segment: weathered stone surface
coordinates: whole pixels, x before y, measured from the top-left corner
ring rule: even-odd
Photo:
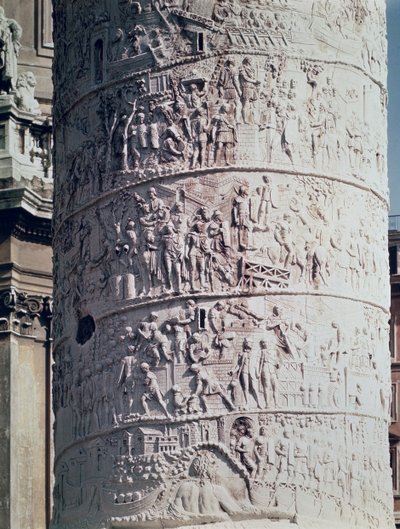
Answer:
[[[55,0],[55,110],[56,169],[54,410],[56,414],[54,528],[109,527],[197,527],[206,523],[215,527],[388,528],[393,526],[387,440],[389,400],[387,229],[385,42],[384,2],[186,0],[127,2]]]
[[[51,412],[50,405],[51,341],[50,337],[52,280],[51,224],[52,210],[51,124],[48,114],[51,94],[51,58],[39,58],[39,45],[43,27],[41,17],[45,3],[50,7],[49,1],[31,2],[4,0],[0,9],[0,371],[1,375],[0,394],[0,528],[5,529],[45,529],[50,519],[50,480]],[[41,103],[40,113],[37,97]]]

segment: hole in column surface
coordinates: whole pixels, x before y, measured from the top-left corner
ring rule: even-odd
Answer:
[[[198,33],[198,50],[199,52],[203,52],[204,50],[204,34],[202,33]]]
[[[76,340],[79,345],[84,345],[92,337],[94,333],[96,328],[94,319],[91,315],[87,315],[81,318],[80,317],[78,324],[78,328],[76,336]]]
[[[206,321],[206,310],[204,309],[200,309],[199,312],[199,326],[201,329],[205,329]]]

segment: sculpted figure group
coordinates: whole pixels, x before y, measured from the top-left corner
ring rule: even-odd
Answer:
[[[347,95],[340,94],[329,74],[323,79],[322,66],[301,61],[300,65],[305,73],[300,80],[283,76],[286,62],[284,57],[271,57],[261,64],[251,57],[244,57],[239,65],[235,58],[219,59],[213,71],[196,78],[172,77],[167,80],[162,97],[158,92],[152,93],[145,79],[136,79],[137,93],[132,102],[132,88],[121,89],[118,94],[104,93],[97,112],[100,118],[98,129],[102,130],[100,143],[106,147],[108,163],[113,171],[121,171],[139,176],[146,172],[164,174],[172,171],[221,167],[245,163],[249,155],[244,146],[247,140],[259,163],[279,163],[300,165],[312,162],[315,167],[332,170],[338,167],[358,179],[365,179],[364,173],[382,169],[382,153],[377,154],[379,139],[361,134],[362,124],[353,118],[346,121],[337,109],[344,103],[349,106],[360,99],[361,95],[349,90]]]
[[[383,381],[378,375],[375,349],[380,347],[380,331],[369,332],[367,328],[356,325],[350,336],[346,331],[344,324],[334,320],[316,337],[311,334],[309,325],[277,305],[271,307],[266,318],[255,313],[243,298],[217,302],[207,310],[189,298],[183,308],[171,312],[167,319],[160,320],[158,313],[152,312],[140,322],[131,326],[126,323],[119,336],[110,335],[105,345],[104,354],[92,365],[82,357],[79,361],[80,371],[73,370],[70,353],[63,358],[60,350],[53,370],[54,388],[54,409],[69,408],[72,414],[72,437],[78,438],[102,428],[134,420],[186,417],[196,420],[206,414],[292,408],[307,410],[340,410],[345,407],[374,414],[381,413],[388,419],[390,400]],[[376,373],[373,385],[365,386],[365,373]],[[247,439],[243,438],[242,448],[246,449]]]
[[[128,299],[138,297],[154,296],[160,287],[164,294],[190,292],[196,292],[207,289],[218,290],[234,285],[237,280],[232,259],[231,228],[228,222],[224,221],[221,212],[217,210],[210,214],[206,207],[201,207],[192,215],[186,214],[184,204],[179,202],[170,207],[159,197],[155,188],[150,188],[147,200],[135,193],[134,197],[139,218],[136,223],[129,218],[125,227],[121,228],[120,223],[116,224],[118,238],[115,251],[122,271],[115,278],[117,287],[115,291],[117,299]]]
[[[149,187],[147,192],[132,191],[129,187],[110,200],[98,203],[79,218],[69,217],[55,237],[59,240],[64,256],[59,265],[67,277],[61,287],[64,294],[59,300],[59,307],[75,315],[76,307],[90,305],[93,290],[98,287],[102,293],[99,302],[105,306],[113,299],[122,304],[130,303],[137,304],[159,296],[173,299],[177,294],[192,295],[208,292],[224,294],[229,291],[268,294],[269,289],[317,289],[341,291],[347,296],[368,298],[375,287],[380,293],[386,265],[385,240],[378,235],[386,219],[377,212],[378,200],[361,191],[356,200],[343,194],[343,185],[328,181],[319,181],[312,177],[292,177],[292,186],[288,190],[284,179],[271,174],[256,174],[252,175],[251,186],[242,183],[237,175],[222,182],[218,192],[200,199],[201,184],[194,180],[186,188],[176,187],[172,194],[165,186]],[[359,205],[377,213],[375,226],[367,230],[362,220],[356,224],[351,221],[352,211]],[[71,175],[71,183],[78,178],[79,167],[87,167],[84,173],[93,176],[96,169],[90,165],[90,160],[86,154],[75,166],[76,170]],[[85,281],[77,280],[76,270]],[[80,241],[74,246],[70,244],[72,240]],[[350,221],[353,229],[347,234]]]

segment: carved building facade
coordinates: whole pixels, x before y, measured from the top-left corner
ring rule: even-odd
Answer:
[[[228,0],[55,1],[55,120],[56,160],[54,249],[55,253],[54,372],[55,452],[54,527],[185,527],[202,524],[239,528],[242,520],[265,529],[281,518],[283,527],[393,528],[387,434],[390,401],[388,339],[386,124],[386,50],[384,2],[379,0],[330,2],[295,0],[269,2]]]
[[[0,527],[7,529],[43,529],[48,526],[50,515],[51,474],[50,441],[52,436],[51,421],[51,358],[50,349],[52,282],[51,220],[52,210],[51,127],[51,103],[52,93],[51,70],[52,53],[51,34],[51,1],[37,0],[30,2],[2,0],[0,10],[0,371],[1,375],[0,396]]]

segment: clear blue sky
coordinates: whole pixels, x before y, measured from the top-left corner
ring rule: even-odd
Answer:
[[[387,0],[387,20],[388,42],[388,87],[389,95],[388,118],[389,147],[388,156],[388,162],[389,184],[391,195],[391,214],[400,215],[400,0]]]

